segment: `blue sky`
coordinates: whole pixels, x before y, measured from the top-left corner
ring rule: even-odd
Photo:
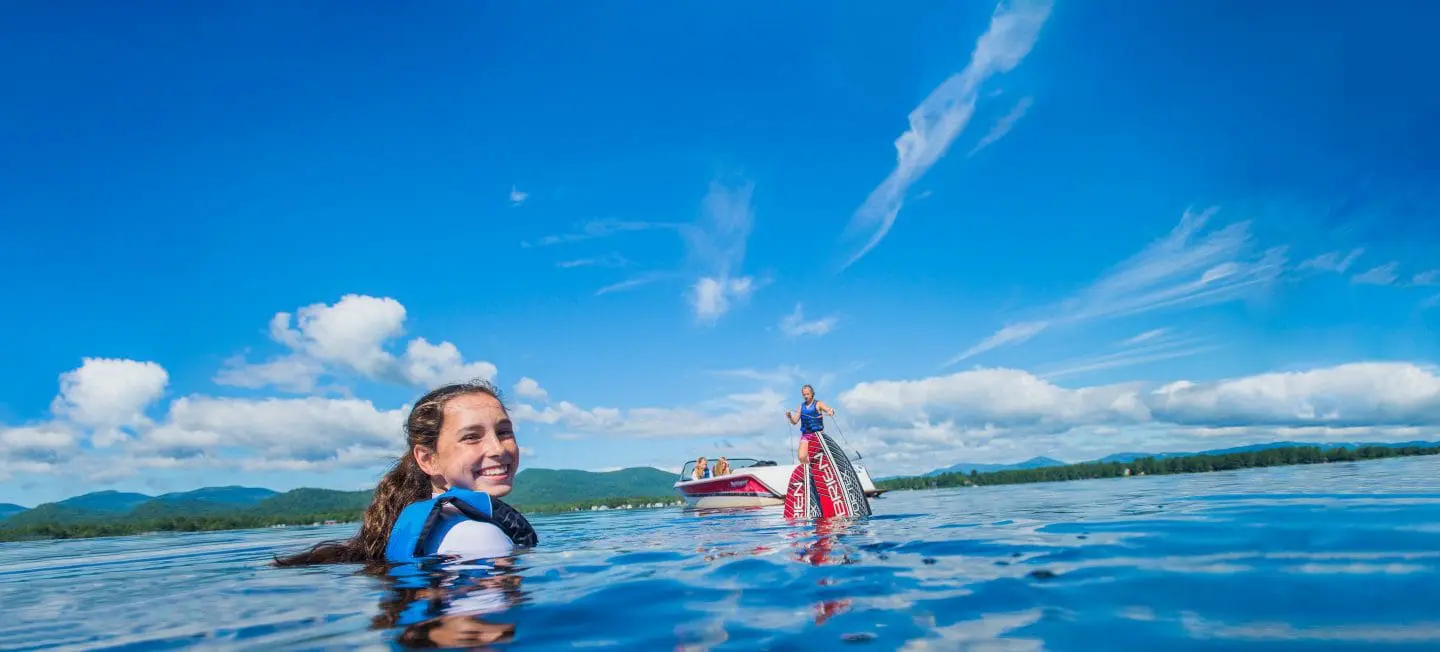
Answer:
[[[642,464],[672,469],[702,453],[790,460],[794,434],[782,417],[807,381],[842,413],[838,424],[879,476],[923,471],[954,462],[1014,461],[1041,454],[1077,461],[1121,450],[1193,450],[1275,439],[1326,441],[1435,439],[1440,421],[1440,127],[1440,89],[1424,81],[1440,55],[1425,29],[1440,11],[1411,2],[1359,10],[1309,3],[1031,3],[832,7],[621,3],[567,7],[433,3],[418,11],[377,3],[25,6],[0,25],[0,69],[12,93],[0,109],[0,255],[8,341],[0,384],[0,500],[31,505],[105,487],[157,493],[211,485],[368,487],[402,448],[398,426],[409,403],[434,383],[461,376],[490,376],[507,391],[525,452],[521,467],[604,469]]]

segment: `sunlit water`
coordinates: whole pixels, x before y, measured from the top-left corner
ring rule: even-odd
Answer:
[[[496,649],[602,648],[620,650],[728,649],[1239,650],[1440,650],[1440,457],[1204,474],[897,493],[873,501],[875,516],[866,522],[830,528],[787,524],[777,510],[700,514],[675,508],[535,517],[542,546],[517,557],[509,568],[479,565],[438,575],[397,579],[360,573],[353,565],[281,570],[265,566],[272,555],[350,533],[349,527],[305,528],[0,545],[0,648],[388,649],[407,641],[470,645],[497,640]]]

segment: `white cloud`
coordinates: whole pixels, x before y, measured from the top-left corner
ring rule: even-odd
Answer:
[[[317,303],[300,308],[295,315],[280,311],[270,321],[270,338],[290,349],[291,353],[260,363],[247,363],[243,355],[230,358],[213,379],[217,384],[250,388],[270,387],[297,393],[309,393],[316,389],[318,379],[326,373],[356,374],[361,377],[416,386],[429,386],[477,378],[491,380],[496,374],[496,366],[484,361],[467,362],[454,344],[447,341],[432,343],[422,336],[408,340],[402,355],[395,355],[385,349],[403,334],[407,310],[396,299],[347,294],[333,305]]]
[[[528,193],[519,191],[517,187],[512,185],[512,189],[509,196],[510,200],[512,206],[518,206],[524,202],[528,197]]]
[[[697,280],[690,290],[688,297],[696,318],[703,323],[713,323],[730,309],[733,301],[742,302],[748,298],[755,288],[754,278],[748,276],[732,279],[703,277]]]
[[[688,406],[673,408],[642,408],[622,409],[602,407],[583,409],[567,401],[556,403],[539,410],[526,404],[517,405],[512,415],[516,420],[564,427],[572,435],[603,435],[637,438],[750,437],[774,431],[778,423],[783,427],[785,410],[783,397],[775,391],[764,390],[756,393],[734,394]]]
[[[51,465],[65,460],[78,450],[78,434],[62,424],[45,424],[41,425],[9,428],[0,427],[0,466],[19,465]]]
[[[979,99],[981,85],[990,78],[1015,68],[1031,50],[1051,9],[1049,0],[1021,0],[1012,7],[1003,3],[996,7],[987,31],[978,38],[969,63],[964,69],[941,84],[909,115],[910,129],[896,139],[897,163],[895,170],[873,191],[851,219],[847,232],[868,229],[873,231],[865,245],[845,263],[844,267],[851,265],[875,247],[888,233],[901,209],[908,188],[930,169],[967,125]]]
[[[276,341],[322,362],[339,365],[369,377],[377,376],[393,364],[393,357],[382,349],[385,342],[402,334],[406,312],[404,307],[395,299],[349,294],[333,305],[317,303],[300,308],[295,315],[295,328],[291,327],[291,314],[283,312],[277,313],[271,321],[271,334]]]
[[[1433,286],[1440,285],[1440,269],[1436,269],[1416,274],[1413,278],[1411,283],[1415,286]]]
[[[1033,103],[1033,98],[1028,96],[1021,99],[1011,111],[999,119],[992,128],[970,151],[966,156],[973,156],[983,149],[1003,138],[1026,113]]]
[[[528,377],[522,377],[515,384],[513,388],[517,396],[521,398],[542,401],[548,399],[548,392],[540,386],[538,382]]]
[[[1174,382],[1157,389],[1147,399],[1157,419],[1176,424],[1216,426],[1244,426],[1267,425],[1286,426],[1327,425],[1331,426],[1440,425],[1440,380],[1433,367],[1422,367],[1414,364],[1373,362],[1348,364],[1302,372],[1271,373],[1210,383]]]
[[[150,423],[144,413],[145,409],[162,397],[169,381],[168,372],[158,364],[125,359],[84,358],[81,367],[61,374],[59,394],[52,402],[51,408],[56,417],[93,429],[101,434],[95,444],[103,446],[125,438],[118,429],[144,427]]]
[[[828,316],[812,321],[805,321],[802,303],[797,303],[793,312],[786,316],[780,323],[780,327],[787,336],[796,337],[809,335],[820,336],[827,334],[832,331],[838,322],[838,317],[833,315]]]
[[[1370,269],[1365,272],[1352,277],[1352,283],[1359,284],[1376,285],[1385,286],[1393,284],[1398,278],[1397,272],[1399,264],[1396,260],[1383,265],[1377,266]]]
[[[1055,327],[1154,311],[1218,303],[1238,299],[1257,287],[1263,287],[1278,278],[1286,264],[1285,248],[1271,248],[1258,255],[1250,255],[1252,242],[1248,222],[1233,223],[1215,232],[1204,233],[1204,227],[1217,210],[1212,208],[1201,213],[1186,212],[1170,233],[1108,271],[1092,284],[1061,303],[1042,310],[1043,317],[1005,326],[995,333],[948,361],[949,365],[1003,346],[1021,343]]]
[[[703,323],[712,323],[729,310],[733,303],[742,302],[763,284],[751,276],[737,273],[744,261],[747,242],[753,223],[751,204],[753,184],[745,182],[731,187],[714,180],[703,201],[701,218],[682,229],[687,251],[688,265],[697,277],[689,289],[687,297],[697,320]]]
[[[496,366],[488,362],[478,362],[466,363],[456,346],[448,341],[433,345],[423,338],[416,338],[409,342],[404,356],[400,362],[402,376],[411,383],[418,386],[432,387],[447,383],[462,382],[474,379],[493,380],[497,372]]]
[[[225,365],[212,379],[219,385],[256,389],[270,386],[293,393],[308,393],[315,390],[318,378],[325,372],[324,364],[317,360],[303,355],[292,355],[273,359],[263,363],[247,364],[242,354],[225,360]]]
[[[179,398],[171,403],[164,425],[144,434],[136,443],[138,449],[157,453],[202,451],[213,455],[223,448],[237,455],[237,449],[247,449],[263,460],[298,460],[313,463],[340,460],[344,451],[369,449],[377,453],[368,457],[371,463],[387,455],[392,459],[405,448],[403,431],[404,409],[380,411],[369,401],[354,399],[331,399],[318,397],[249,399],[188,396]]]
[[[871,421],[908,423],[915,419],[947,418],[974,425],[992,424],[1049,426],[1061,430],[1079,425],[1103,423],[1137,423],[1149,420],[1149,413],[1134,386],[1104,386],[1071,390],[1052,384],[1024,371],[1009,369],[979,369],[919,380],[862,382],[841,394],[838,402],[858,417]]]
[[[1440,376],[1435,368],[1410,362],[1348,364],[1299,372],[1266,374],[1207,382],[1177,381],[1149,389],[1142,383],[1074,388],[1062,387],[1018,370],[983,369],[918,380],[861,382],[839,396],[834,404],[850,428],[848,434],[868,456],[883,461],[884,474],[920,472],[957,462],[1012,462],[1042,454],[1076,462],[1122,451],[1197,451],[1267,441],[1363,442],[1432,440],[1440,423]]]

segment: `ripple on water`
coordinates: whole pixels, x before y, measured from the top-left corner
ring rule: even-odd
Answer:
[[[675,509],[599,512],[536,517],[543,545],[510,559],[445,568],[399,582],[346,566],[278,570],[266,566],[272,555],[351,533],[345,526],[0,545],[0,649],[78,648],[355,649],[388,647],[398,640],[497,645],[515,649],[704,649],[1269,650],[1440,650],[1440,500],[1440,458],[1411,459],[1193,475],[894,493],[874,501],[875,517],[852,524],[789,524],[773,510],[698,513]]]

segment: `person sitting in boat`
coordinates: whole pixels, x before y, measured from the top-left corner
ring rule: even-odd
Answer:
[[[824,429],[823,414],[835,415],[835,411],[823,402],[816,399],[812,385],[807,384],[801,387],[802,403],[798,412],[787,411],[786,416],[790,423],[801,425],[801,436],[798,452],[798,456],[801,463],[809,463],[809,446]]]
[[[716,462],[713,473],[716,477],[727,475],[731,472],[727,459],[722,456]]]
[[[508,555],[517,546],[534,546],[539,538],[523,515],[498,499],[511,492],[520,457],[513,424],[498,389],[486,381],[449,384],[427,393],[414,404],[404,425],[408,447],[377,485],[359,531],[349,540],[324,542],[291,557],[276,560],[276,565],[289,566],[318,563],[401,563],[432,555],[460,556],[470,560]]]
[[[697,460],[694,468],[692,472],[692,480],[698,480],[710,478],[711,474],[708,464],[708,459],[704,456],[700,456]]]

